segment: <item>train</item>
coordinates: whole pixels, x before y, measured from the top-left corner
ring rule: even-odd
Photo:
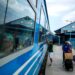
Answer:
[[[47,58],[44,57],[47,57],[47,51],[46,38],[49,34],[50,36],[50,26],[48,14],[47,9],[46,0],[0,0],[0,75],[36,75],[41,74],[41,71],[44,63]]]

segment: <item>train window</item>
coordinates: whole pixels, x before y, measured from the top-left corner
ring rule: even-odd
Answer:
[[[28,2],[26,1],[28,0],[9,0],[8,5],[7,15],[6,19],[6,23],[13,20],[17,20],[16,19],[28,16],[34,20],[35,19],[34,16],[35,16],[34,13],[30,13],[32,12],[33,12],[33,11],[30,6]],[[31,15],[30,16],[30,14],[31,14]]]
[[[48,31],[50,27],[49,26],[47,21],[46,23],[46,28]]]
[[[40,42],[44,41],[45,37],[46,29],[45,31],[45,27],[44,29],[41,25],[40,27],[39,38],[39,42]]]
[[[43,41],[44,40],[45,30],[45,24],[46,24],[44,10],[43,12],[43,7],[42,6],[41,11],[40,24],[40,29],[39,38],[39,42]]]
[[[39,42],[43,41],[42,40],[42,33],[43,27],[40,25],[39,37]]]
[[[32,4],[36,7],[36,2],[39,0],[28,0],[33,3]]]
[[[48,25],[46,21],[46,26],[45,26],[47,30]]]
[[[7,0],[0,0],[0,24],[3,24],[4,22],[5,11],[6,9]]]
[[[36,6],[36,0],[32,0],[35,6]]]
[[[45,29],[45,15],[43,10],[43,6],[41,9],[41,14],[40,23]]]
[[[12,53],[23,49],[33,44],[34,32],[35,17],[35,13],[27,1],[28,0],[9,0],[8,3],[8,5],[6,17],[5,24],[2,24],[0,21],[0,58],[1,58],[8,55]],[[4,10],[3,8],[2,12]],[[1,0],[3,1],[5,0]]]

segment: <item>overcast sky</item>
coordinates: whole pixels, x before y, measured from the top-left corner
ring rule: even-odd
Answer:
[[[74,21],[75,21],[75,0],[46,0],[47,4],[47,6],[49,18],[51,30],[53,33],[53,31],[58,29]]]

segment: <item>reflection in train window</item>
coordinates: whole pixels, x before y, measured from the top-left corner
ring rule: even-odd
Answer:
[[[38,0],[29,0],[32,4],[35,8],[36,6],[36,4]]]
[[[44,11],[42,6],[41,10],[41,14],[40,23],[41,26],[45,27],[46,19],[45,21],[45,16]]]
[[[33,19],[35,19],[34,16],[35,16],[32,9],[28,3],[27,0],[9,0],[8,5],[7,13],[6,22],[13,21],[11,20],[16,20],[16,19],[28,16]],[[32,12],[32,13],[31,14],[31,12]]]
[[[2,19],[0,19],[0,58],[1,58],[10,54],[16,51],[21,50],[33,44],[34,32],[35,13],[31,7],[30,6],[28,2],[26,1],[28,0],[21,0],[23,1],[19,0],[9,0],[8,2],[8,6],[6,16],[5,23],[1,23],[1,20],[4,20]],[[5,13],[4,8],[1,4],[0,7],[1,5],[0,9],[2,8],[4,9],[0,11],[4,12],[2,14]],[[2,16],[0,12],[0,17],[2,17]],[[3,1],[4,3],[4,0]]]
[[[0,0],[0,24],[3,24],[5,15],[6,8],[7,0]]]
[[[44,38],[46,30],[45,28],[44,28],[46,23],[45,16],[43,9],[43,7],[41,7],[41,11],[40,24],[40,29],[39,38],[39,42],[42,42],[43,41],[45,37]]]
[[[40,25],[40,29],[39,36],[39,42],[45,41],[45,37],[46,39],[45,35],[47,30]]]

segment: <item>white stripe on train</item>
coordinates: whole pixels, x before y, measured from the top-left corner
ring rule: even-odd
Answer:
[[[40,51],[42,48],[39,50],[27,61],[14,73],[12,74],[15,75],[19,75],[19,74],[26,66],[39,52],[40,54]]]

